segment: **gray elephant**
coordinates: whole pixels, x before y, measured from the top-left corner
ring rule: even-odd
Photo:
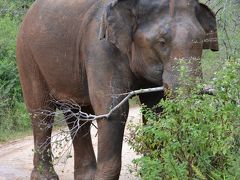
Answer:
[[[194,0],[70,0],[36,0],[31,7],[23,21],[17,40],[17,61],[25,103],[31,115],[34,139],[34,167],[30,179],[58,179],[52,164],[52,159],[50,155],[51,145],[49,144],[46,149],[41,149],[43,143],[50,140],[52,129],[47,127],[53,122],[53,117],[33,113],[38,109],[49,109],[53,111],[59,107],[51,100],[54,99],[63,101],[72,100],[82,107],[82,111],[97,115],[106,113],[122,100],[125,96],[116,97],[112,95],[128,92],[135,89],[163,86],[174,90],[178,85],[178,71],[173,68],[177,63],[179,58],[183,58],[191,62],[187,68],[191,70],[189,76],[198,77],[202,76],[199,66],[203,49],[218,50],[216,22],[214,13],[206,6]],[[107,119],[101,119],[97,121],[98,129],[98,157],[96,161],[89,131],[90,123],[83,126],[73,141],[74,151],[74,175],[75,179],[89,180],[93,179],[100,180],[113,180],[119,178],[121,167],[121,158],[122,144],[125,124],[129,108],[128,103],[125,103]],[[141,103],[151,107],[164,97],[164,92],[139,95]],[[67,124],[71,128],[75,119],[67,119]],[[40,165],[43,171],[38,170]],[[39,124],[44,119],[45,123]]]

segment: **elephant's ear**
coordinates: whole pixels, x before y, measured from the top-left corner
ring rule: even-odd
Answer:
[[[105,39],[112,43],[113,44],[122,52],[126,54],[130,52],[132,41],[132,36],[134,29],[136,25],[136,21],[135,17],[133,13],[133,0],[115,0],[107,6],[104,12],[101,20],[100,29],[99,39]]]
[[[196,15],[198,20],[202,26],[206,33],[206,36],[203,43],[203,48],[206,49],[210,49],[213,51],[217,51],[219,50],[218,46],[217,29],[217,24],[215,14],[205,5],[200,3],[200,7],[196,10]]]

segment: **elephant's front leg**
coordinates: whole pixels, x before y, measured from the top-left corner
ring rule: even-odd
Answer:
[[[93,148],[90,130],[91,122],[81,121],[83,122],[79,122],[80,126],[82,126],[78,131],[71,134],[73,142],[74,152],[74,179],[77,180],[93,180],[95,175],[96,167],[96,160]],[[64,115],[67,120],[67,124],[70,130],[74,129],[78,123],[76,117],[72,116],[72,113],[65,113]],[[95,114],[94,113],[91,108],[92,107],[82,107],[81,110],[86,113],[93,114]],[[71,111],[74,112],[74,110]]]
[[[101,115],[107,113],[119,103],[125,96],[120,95],[129,91],[133,85],[132,76],[126,56],[121,55],[113,46],[109,46],[109,44],[97,44],[101,41],[94,41],[89,43],[88,48],[94,50],[95,54],[88,50],[92,54],[88,54],[89,59],[86,64],[86,68],[90,101],[96,115]],[[95,176],[95,180],[117,180],[119,177],[121,169],[121,156],[124,130],[129,108],[128,101],[120,107],[108,118],[99,119],[97,122],[98,128],[98,145],[97,164],[97,168]],[[100,46],[106,49],[99,49]],[[93,33],[97,32],[94,28]]]
[[[95,180],[117,180],[119,177],[121,169],[121,157],[123,138],[125,125],[128,113],[128,101],[116,111],[107,119],[102,119],[97,121],[98,125],[98,147],[97,170],[95,176]],[[107,103],[105,104],[99,104],[95,106],[95,110],[96,114],[103,114],[109,111],[113,107],[120,101],[116,101],[112,107]],[[101,102],[107,102],[103,98]],[[109,100],[112,101],[114,100]]]

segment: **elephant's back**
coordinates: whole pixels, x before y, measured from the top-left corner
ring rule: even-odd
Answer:
[[[81,43],[81,37],[87,29],[85,26],[86,22],[96,17],[96,14],[99,2],[98,0],[73,0],[69,1],[63,0],[36,0],[26,15],[22,24],[18,37],[17,50],[18,54],[31,53],[28,57],[34,57],[34,60],[45,79],[50,89],[58,93],[56,96],[74,99],[88,96],[88,91],[84,63],[81,57],[80,49]],[[22,64],[31,63],[31,59],[21,58],[19,55],[18,60],[18,64]],[[90,12],[96,12],[94,13],[88,13]]]
[[[48,37],[48,40],[54,39],[61,38],[72,35],[76,39],[76,33],[78,33],[84,21],[84,19],[87,13],[93,6],[97,6],[97,0],[73,0],[69,1],[63,0],[36,0],[33,4],[27,13],[22,24],[21,31],[23,31],[22,36],[29,38],[33,38],[37,39],[40,35],[42,39],[43,38]],[[92,17],[87,17],[90,18]]]

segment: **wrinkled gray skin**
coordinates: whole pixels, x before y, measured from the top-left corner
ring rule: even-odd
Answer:
[[[63,101],[71,99],[81,106],[83,111],[97,115],[107,113],[111,107],[115,106],[124,96],[117,97],[112,95],[127,92],[131,90],[164,85],[169,88],[174,89],[178,84],[178,72],[174,67],[180,57],[192,62],[188,64],[189,76],[194,77],[201,77],[200,64],[202,49],[218,50],[216,35],[216,22],[214,14],[204,5],[200,4],[195,0],[146,0],[118,0],[113,1],[87,0],[37,0],[31,7],[24,20],[20,30],[17,42],[17,60],[24,97],[28,110],[31,114],[34,138],[34,168],[32,172],[31,179],[37,180],[41,179],[59,179],[51,165],[52,160],[48,152],[52,151],[50,144],[44,151],[40,145],[50,139],[52,129],[46,127],[53,122],[53,117],[38,114],[34,111],[41,109],[50,109],[54,111],[58,106],[50,101],[54,98]],[[98,128],[98,159],[95,158],[89,131],[90,124],[85,125],[78,133],[73,142],[74,148],[74,179],[88,180],[92,179],[101,180],[111,180],[118,179],[121,167],[121,155],[123,136],[125,124],[128,113],[128,102],[121,107],[108,119],[97,120]],[[151,107],[163,97],[163,93],[152,93],[140,96],[141,102]],[[71,128],[75,119],[67,119],[68,126]],[[46,124],[40,124],[44,118]]]

